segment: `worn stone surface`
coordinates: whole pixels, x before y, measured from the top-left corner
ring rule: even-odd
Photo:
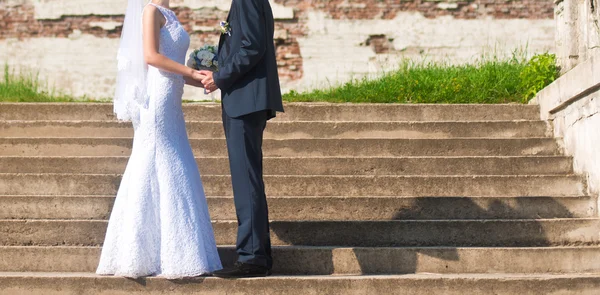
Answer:
[[[279,246],[273,248],[274,272],[280,275],[354,275],[434,273],[442,274],[498,273],[583,273],[600,272],[600,249],[596,247],[510,248],[460,248],[452,247],[434,248],[398,248],[378,247],[374,248],[328,247],[313,247]],[[43,272],[94,272],[97,266],[100,254],[101,247],[0,247],[0,256],[7,258],[0,261],[0,271]],[[224,265],[229,266],[236,260],[234,247],[220,246],[219,251]]]
[[[600,235],[597,230],[600,220],[579,218],[580,219],[480,220],[406,220],[384,221],[270,221],[272,245],[320,246],[371,247],[401,247],[405,246],[418,247],[436,246],[477,247],[515,247],[585,245],[597,245],[600,241]],[[70,245],[95,246],[103,244],[107,222],[95,220],[0,220],[0,244],[8,246],[27,246],[31,245],[50,246]],[[216,243],[222,245],[235,245],[237,231],[237,220],[230,221],[213,221]]]
[[[272,121],[341,121],[362,122],[413,121],[426,122],[449,121],[506,121],[539,120],[539,105],[503,104],[494,105],[470,104],[358,104],[343,103],[339,104],[325,103],[284,103],[285,113],[281,113]],[[113,105],[108,103],[83,104],[79,103],[0,103],[0,120],[17,120],[94,121],[115,121],[113,114]],[[222,121],[221,105],[217,103],[191,103],[182,105],[187,121]]]
[[[264,135],[264,139],[339,138],[439,138],[511,138],[546,137],[550,135],[550,130],[546,122],[540,121],[518,121],[448,122],[330,122],[326,121],[308,122],[279,122],[275,120],[268,125]],[[133,137],[133,129],[130,122],[88,122],[72,121],[68,122],[44,121],[0,121],[0,137],[89,137],[91,133],[96,137]],[[188,137],[193,138],[224,138],[223,126],[222,122],[206,121],[193,121],[187,123]]]
[[[586,173],[590,191],[596,193],[600,193],[600,152],[598,148],[600,145],[600,92],[598,90],[582,99],[578,101],[570,106],[562,112],[556,114],[554,121],[557,127],[557,133],[563,136],[566,149],[568,153],[573,155],[575,173]]]
[[[455,139],[290,139],[284,140],[264,139],[264,155],[268,157],[291,157],[296,156],[300,153],[307,157],[333,157],[337,156],[350,157],[367,155],[388,157],[405,156],[526,156],[539,155],[558,155],[562,152],[555,138],[521,138],[513,139],[457,138]],[[0,156],[125,156],[130,155],[132,143],[131,138],[0,138]],[[194,152],[197,156],[211,157],[216,156],[222,157],[227,155],[225,139],[191,139],[190,143]]]
[[[374,197],[326,197],[322,196],[290,197],[282,197],[270,195],[268,199],[271,219],[276,220],[411,220],[446,219],[498,219],[509,218],[522,219],[545,218],[584,218],[596,216],[595,198],[574,196],[564,197],[512,197],[508,196],[494,197]],[[113,196],[9,196],[0,197],[0,219],[90,219],[103,220],[108,219],[114,200]],[[213,220],[232,220],[236,218],[232,197],[219,197],[209,196],[207,200],[209,205],[210,215]]]
[[[134,280],[115,277],[104,277],[83,273],[24,273],[0,273],[0,295],[80,295],[84,289],[86,294],[95,295],[142,295],[163,295],[167,289],[171,295],[188,295],[192,294],[213,295],[229,294],[234,295],[246,295],[249,289],[264,295],[295,294],[301,290],[306,294],[337,294],[360,295],[383,294],[404,294],[427,295],[438,293],[442,289],[446,295],[480,295],[489,294],[491,289],[498,295],[531,294],[578,295],[596,295],[600,286],[600,276],[592,274],[568,275],[551,275],[547,274],[535,275],[438,275],[434,274],[414,275],[305,277],[289,276],[279,276],[257,279],[235,280],[225,280],[214,278],[198,278],[182,280],[168,280],[155,278]]]
[[[585,186],[577,176],[563,175],[493,176],[397,176],[301,175],[303,176],[264,176],[267,195],[291,196],[449,196],[490,196],[494,197],[513,196],[579,196],[585,194]],[[8,173],[0,175],[0,195],[29,195],[33,194],[50,195],[116,195],[121,179],[121,175],[99,174],[25,174]],[[206,195],[221,196],[232,196],[231,182],[230,177],[225,175],[202,175]]]
[[[422,157],[386,157],[368,156],[346,157],[337,156],[327,157],[265,157],[263,161],[265,175],[518,175],[566,175],[572,172],[572,158],[564,156],[514,156],[504,157],[498,156],[476,157],[472,156],[454,157],[442,157],[438,156]],[[117,174],[124,172],[129,156],[115,157],[98,156],[76,157],[71,156],[55,157],[0,156],[0,173],[66,173],[89,174]],[[228,157],[200,157],[196,159],[202,175],[229,175]]]
[[[131,145],[130,128],[113,118],[110,104],[0,104],[0,126],[6,126],[0,138],[0,271],[22,271],[18,273],[0,273],[0,294],[146,294],[241,293],[274,294],[297,292],[312,294],[435,294],[442,290],[446,294],[515,294],[597,294],[600,287],[596,277],[581,272],[600,272],[598,264],[600,238],[596,196],[588,196],[583,178],[573,174],[571,158],[563,156],[560,142],[550,136],[546,123],[538,120],[540,105],[467,105],[287,104],[288,111],[270,124],[269,136],[283,138],[265,140],[265,172],[277,277],[231,281],[208,278],[172,281],[153,279],[124,280],[85,273],[49,274],[42,271],[94,271],[114,197]],[[228,174],[225,145],[218,127],[219,104],[184,105],[193,137],[191,144],[200,164],[218,245],[235,244],[237,224]],[[235,259],[232,245],[220,249],[226,266]],[[390,45],[374,37],[375,46],[383,48]],[[89,137],[69,138],[64,135],[82,136],[81,128]],[[13,139],[16,127],[25,133]],[[110,135],[126,135],[122,138],[98,138]],[[381,276],[346,276],[373,273]],[[430,136],[450,138],[421,138]]]

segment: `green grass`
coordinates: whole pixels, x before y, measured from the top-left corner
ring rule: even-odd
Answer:
[[[403,62],[397,71],[388,73],[377,79],[366,79],[354,80],[339,86],[326,89],[318,89],[300,93],[293,91],[284,95],[284,100],[292,102],[348,102],[359,103],[363,102],[384,103],[512,103],[516,102],[525,103],[539,91],[558,77],[558,70],[555,65],[555,56],[548,54],[544,54],[535,57],[529,61],[524,59],[514,58],[507,60],[484,60],[475,64],[463,65],[450,65],[442,63],[428,62],[416,63],[409,61]]]
[[[50,89],[40,81],[38,75],[21,73],[17,74],[10,70],[8,66],[5,65],[3,79],[0,79],[0,102],[89,102],[91,101],[98,102],[98,100],[91,100],[87,98],[77,98],[63,93],[59,93]]]
[[[59,95],[47,91],[41,84],[37,75],[28,75],[22,74],[16,75],[10,71],[8,66],[5,66],[4,73],[4,79],[0,81],[0,101],[9,102],[46,102],[50,101],[65,102],[70,102],[75,100],[71,97],[63,95]]]
[[[554,54],[539,54],[529,60],[515,57],[507,60],[487,59],[469,65],[453,65],[437,62],[418,62],[404,61],[397,70],[387,73],[376,79],[356,79],[342,85],[325,89],[317,89],[301,93],[292,91],[284,95],[284,100],[290,102],[348,102],[359,103],[363,102],[378,103],[525,103],[539,91],[556,79],[559,73]],[[111,100],[104,99],[100,100],[85,98],[76,98],[72,96],[48,90],[40,81],[37,75],[17,75],[5,66],[4,77],[0,82],[0,102],[106,102]]]

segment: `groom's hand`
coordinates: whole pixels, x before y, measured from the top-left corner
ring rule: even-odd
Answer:
[[[213,92],[217,90],[218,88],[214,81],[213,76],[213,72],[209,71],[201,71],[200,73],[206,77],[202,80],[202,83],[204,86],[206,90],[207,94]]]

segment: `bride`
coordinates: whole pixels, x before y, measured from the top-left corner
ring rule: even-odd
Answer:
[[[168,278],[192,277],[210,273],[222,268],[217,249],[200,175],[187,135],[181,104],[184,84],[202,86],[200,82],[204,77],[201,73],[183,65],[190,41],[188,35],[169,6],[169,0],[153,0],[147,4],[141,2],[147,0],[129,0],[118,56],[117,90],[114,99],[114,109],[119,120],[132,120],[135,132],[132,152],[121,182],[109,223],[97,273],[103,275],[115,275],[135,278],[145,276],[160,276]]]

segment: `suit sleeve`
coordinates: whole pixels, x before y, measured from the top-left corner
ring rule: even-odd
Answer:
[[[265,36],[265,21],[262,0],[233,0],[237,8],[239,25],[235,28],[240,28],[239,31],[232,31],[231,35],[239,35],[234,38],[241,38],[241,46],[238,52],[234,52],[230,60],[227,64],[221,64],[219,71],[214,73],[213,78],[217,86],[222,90],[226,90],[232,86],[238,79],[242,77],[256,65],[262,58],[266,51]]]

